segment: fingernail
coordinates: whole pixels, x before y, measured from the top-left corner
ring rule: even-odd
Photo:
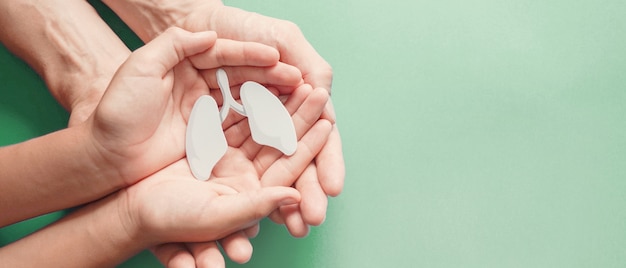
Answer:
[[[279,202],[279,206],[283,206],[297,204],[298,202],[299,201],[293,198],[287,198],[285,199],[284,199]]]

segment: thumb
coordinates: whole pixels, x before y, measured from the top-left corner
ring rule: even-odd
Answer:
[[[249,191],[231,195],[223,195],[219,197],[220,203],[215,212],[211,217],[217,227],[224,230],[228,229],[227,233],[249,227],[253,225],[279,207],[285,205],[298,204],[301,198],[300,194],[296,189],[289,187],[275,186],[277,187],[266,187],[253,191]]]
[[[199,32],[195,33],[189,32],[180,28],[172,27],[167,30],[153,40],[147,43],[142,47],[133,52],[124,66],[141,66],[141,68],[133,68],[133,70],[140,71],[142,75],[155,76],[163,76],[186,58],[205,51],[213,46],[217,39],[217,34],[212,31]]]

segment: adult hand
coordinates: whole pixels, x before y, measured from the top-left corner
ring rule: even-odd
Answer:
[[[320,56],[306,39],[299,28],[294,23],[264,16],[232,7],[224,6],[221,1],[213,0],[199,4],[187,15],[177,20],[178,25],[191,31],[214,30],[222,37],[237,40],[259,42],[274,47],[279,51],[282,62],[295,66],[301,71],[304,83],[310,84],[313,88],[323,88],[330,92],[332,81],[332,70],[329,64]],[[301,192],[303,200],[300,206],[284,207],[280,209],[280,215],[274,215],[273,219],[278,222],[284,221],[292,234],[299,237],[304,236],[308,233],[308,225],[319,225],[325,220],[327,199],[326,195],[335,196],[341,192],[345,175],[345,170],[339,133],[335,124],[325,146],[305,173],[300,174],[298,179],[284,177],[280,179],[270,176],[264,176],[261,180],[264,185],[281,185],[286,186],[293,185]],[[334,122],[335,117],[331,101],[326,104],[324,117]]]
[[[280,61],[296,67],[302,72],[303,81],[315,88],[324,88],[330,92],[332,81],[332,70],[329,64],[321,57],[304,37],[299,28],[293,23],[268,17],[231,7],[224,6],[220,0],[186,0],[173,2],[166,0],[156,0],[146,1],[128,0],[124,1],[104,0],[144,41],[152,39],[167,27],[173,25],[192,31],[215,30],[220,37],[236,40],[259,42],[274,47],[280,52]],[[316,159],[302,176],[304,182],[297,183],[298,177],[281,180],[262,179],[264,185],[292,185],[303,192],[303,200],[303,208],[284,208],[281,213],[272,218],[281,223],[284,217],[291,233],[296,236],[305,236],[308,231],[308,224],[317,225],[325,219],[327,195],[336,196],[342,191],[345,174],[345,170],[339,133],[335,125],[327,143]],[[330,101],[323,117],[334,122],[334,113]]]

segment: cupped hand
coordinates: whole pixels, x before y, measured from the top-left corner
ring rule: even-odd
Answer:
[[[232,65],[275,66],[277,61],[277,52],[267,46],[236,43],[225,43],[217,40],[215,32],[191,33],[181,29],[172,28],[133,53],[119,69],[113,78],[92,116],[85,121],[90,127],[95,146],[99,151],[104,163],[109,164],[114,170],[118,170],[119,177],[129,186],[138,180],[183,157],[186,124],[191,108],[197,97],[208,92],[207,87],[196,68],[203,68]],[[236,49],[244,50],[248,53],[242,53]]]
[[[332,68],[315,50],[295,24],[287,21],[272,18],[235,8],[224,6],[220,0],[184,0],[173,2],[165,0],[133,1],[123,1],[103,0],[145,41],[149,41],[169,26],[175,25],[194,32],[210,30],[216,31],[220,37],[234,40],[258,42],[268,45],[278,50],[281,62],[298,68],[301,72],[303,82],[309,84],[314,88],[323,88],[330,92],[332,81]],[[306,183],[295,183],[291,180],[278,182],[282,185],[294,185],[304,191],[310,192],[305,199],[311,200],[308,204],[325,204],[328,196],[336,196],[341,192],[344,184],[345,171],[340,138],[338,130],[335,126],[327,143],[316,159],[306,173]],[[316,209],[308,209],[304,206],[295,210],[291,209],[282,213],[276,213],[274,218],[282,222],[281,218],[300,219],[299,221],[287,220],[286,225],[295,236],[304,236],[309,227],[305,224],[317,225],[325,217],[326,208]],[[334,122],[335,118],[331,102],[327,102],[325,112],[322,117]],[[310,178],[316,178],[314,183]]]
[[[221,39],[216,39],[215,34],[210,32],[193,34],[179,29],[171,29],[133,54],[120,68],[102,98],[89,98],[80,103],[80,107],[97,107],[95,112],[88,118],[86,124],[90,124],[97,145],[104,153],[106,162],[117,168],[122,167],[120,174],[125,184],[131,185],[144,176],[183,156],[184,132],[188,115],[197,97],[210,92],[210,87],[198,69],[224,68],[230,70],[234,79],[249,79],[273,85],[273,88],[292,89],[301,84],[301,73],[295,68],[278,62],[278,54],[276,50],[261,44]],[[237,232],[221,241],[228,255],[237,260],[245,259],[250,254],[245,248],[250,245],[245,234]],[[72,113],[86,114],[88,109],[72,110]],[[220,253],[209,259],[218,260],[222,258]],[[202,257],[213,251],[209,250],[202,250]],[[248,181],[254,181],[258,184],[258,176]],[[163,255],[157,252],[158,257],[163,260]],[[243,172],[232,174],[240,176]],[[207,71],[208,76],[214,71]],[[193,249],[200,248],[201,244]]]
[[[118,192],[116,198],[118,203],[119,213],[124,221],[126,229],[130,236],[148,245],[155,245],[170,241],[197,242],[211,241],[221,239],[234,232],[252,226],[280,205],[294,204],[300,201],[300,196],[297,190],[287,187],[268,187],[242,192],[221,184],[195,180],[190,172],[186,159],[182,159],[141,181]]]

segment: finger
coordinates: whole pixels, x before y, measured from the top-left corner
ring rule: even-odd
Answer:
[[[315,88],[323,88],[327,90],[329,94],[331,93],[332,83],[333,74],[331,66],[318,55],[317,60],[309,60],[303,69],[302,68],[304,82],[310,84]]]
[[[209,93],[209,88],[196,70],[189,61],[184,60],[174,67],[173,71],[175,75],[175,79],[173,81],[173,89],[171,95],[171,99],[178,100],[175,104],[184,116],[185,120],[187,120],[195,103],[200,96],[205,95]]]
[[[328,93],[322,89],[314,89],[310,94],[305,101],[292,116],[292,120],[294,121],[294,126],[298,126],[296,129],[296,133],[297,137],[301,138],[318,120],[324,107],[328,100]]]
[[[244,42],[227,39],[217,39],[214,45],[211,49],[199,54],[190,57],[190,60],[197,69],[209,69],[218,68],[224,66],[256,66],[263,67],[272,66],[278,63],[280,57],[277,50],[269,46],[260,43],[252,42]]]
[[[220,67],[228,74],[229,85],[240,85],[247,81],[253,81],[265,85],[270,85],[294,88],[298,87],[303,83],[301,73],[298,69],[292,66],[280,62],[272,66],[268,67],[240,66],[224,66]],[[203,70],[202,74],[209,87],[214,88],[218,88],[216,73],[216,69],[211,69],[207,70]]]
[[[327,196],[320,185],[315,164],[311,163],[304,171],[295,184],[297,190],[301,193],[302,199],[299,205],[302,219],[308,225],[318,226],[324,222],[326,215],[328,200]]]
[[[271,213],[267,217],[275,223],[278,224],[285,224],[284,218],[283,217],[280,213],[280,210],[278,209],[276,210],[275,210]]]
[[[214,226],[214,230],[227,234],[231,233],[236,230],[241,230],[257,223],[271,212],[280,206],[285,205],[298,203],[300,200],[300,195],[298,191],[290,187],[266,187],[253,191],[248,191],[233,195],[227,195],[221,196],[211,204],[213,213],[208,217],[202,219],[208,221],[199,223],[202,226]]]
[[[243,118],[235,124],[233,124],[224,130],[224,134],[229,146],[236,148],[240,148],[244,143],[247,139],[251,138],[251,132],[247,118]],[[230,117],[229,115],[225,121],[224,120],[223,126],[227,124],[231,123],[236,119],[229,119]],[[260,145],[255,143],[258,147]]]
[[[257,236],[259,234],[260,230],[260,224],[257,223],[251,227],[244,229],[243,231],[246,235],[249,238],[253,238]]]
[[[290,23],[280,23],[277,27],[283,27],[280,32],[288,33],[277,39],[277,47],[281,56],[281,61],[295,66],[302,71],[303,78],[305,83],[310,84],[315,88],[319,87],[324,88],[330,93],[332,85],[332,67],[319,55],[315,49],[306,39],[297,25]]]
[[[300,209],[298,204],[292,204],[294,205],[282,206],[280,207],[280,211],[285,221],[285,225],[292,236],[300,238],[308,235],[309,230],[309,226],[303,221],[303,217],[300,213]]]
[[[150,249],[155,256],[165,267],[170,268],[178,268],[195,267],[195,261],[194,257],[190,251],[186,248],[184,244],[180,243],[168,243],[166,244],[158,245]]]
[[[322,89],[312,90],[311,92],[297,110],[292,116],[292,120],[296,131],[296,136],[299,141],[310,131],[312,127],[318,120],[325,104],[328,99],[328,94]],[[270,147],[263,147],[254,160],[255,167],[260,174],[263,173],[283,155],[280,152]],[[294,162],[303,165],[298,165],[299,169],[303,169],[308,162]],[[292,105],[290,102],[286,107]],[[298,150],[296,150],[296,154],[298,154]]]
[[[332,101],[333,100],[329,98],[329,100],[326,104],[326,108],[325,106],[324,111],[321,116],[321,117],[330,121],[334,124],[336,120],[336,116],[334,108]]]
[[[216,242],[212,241],[213,242],[209,242],[187,243],[186,245],[193,255],[195,259],[195,266],[190,266],[188,267],[207,268],[221,268],[226,267],[225,261],[222,255]]]
[[[252,245],[249,240],[247,235],[243,231],[239,231],[232,234],[220,240],[220,243],[225,252],[231,260],[240,264],[245,263],[249,261],[252,255],[253,251]]]
[[[157,76],[162,76],[169,72],[173,67],[186,58],[209,49],[215,42],[217,38],[216,33],[210,31],[193,33],[177,28],[170,28],[156,38],[134,52],[129,58],[122,68],[127,65],[136,66],[142,66],[138,68],[133,67],[137,75]]]
[[[272,164],[263,174],[261,178],[261,186],[288,186],[293,185],[295,181],[320,151],[326,142],[327,138],[331,131],[332,127],[330,123],[326,120],[320,119],[306,134],[298,143],[298,147],[295,154],[291,156],[283,156]]]
[[[252,160],[254,160],[259,151],[261,151],[264,146],[259,144],[255,142],[252,136],[248,136],[240,146],[239,148],[246,154],[247,159]]]
[[[282,156],[282,153],[276,150],[266,150],[268,155],[264,156],[264,160],[259,159],[255,159],[260,151],[263,147],[255,142],[250,135],[249,125],[240,125],[242,134],[247,134],[246,138],[242,137],[235,138],[232,140],[243,141],[240,145],[234,147],[239,147],[246,155],[250,160],[254,160],[258,166],[257,170],[260,174],[264,172],[271,163]],[[304,84],[296,89],[287,99],[284,105],[287,110],[292,116],[305,101],[312,91],[312,88],[308,85]],[[227,130],[225,133],[227,140],[229,136],[237,136],[236,133],[231,133]],[[312,113],[313,109],[302,109],[302,112]],[[295,123],[294,127],[297,129],[303,128]]]
[[[340,194],[344,186],[345,172],[345,168],[340,135],[336,124],[335,123],[326,143],[315,159],[317,166],[319,182],[322,188],[327,195],[336,196]]]
[[[309,96],[313,90],[311,86],[307,84],[303,84],[303,85],[299,87],[290,94],[284,104],[285,107],[291,115],[295,114],[298,110],[303,104]]]

